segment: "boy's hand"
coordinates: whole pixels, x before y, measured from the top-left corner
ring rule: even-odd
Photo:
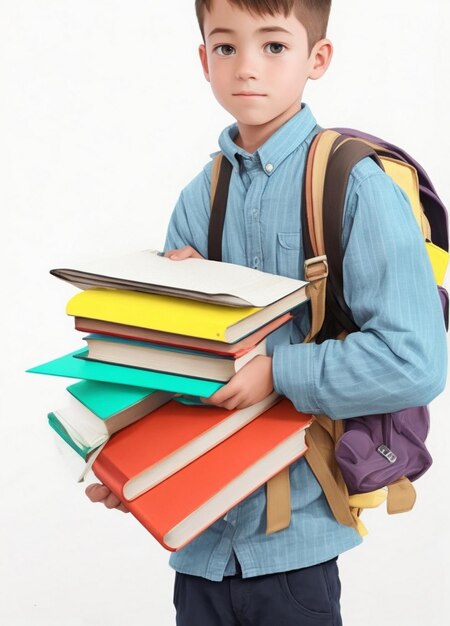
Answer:
[[[270,394],[273,390],[272,365],[272,358],[267,356],[259,355],[255,357],[233,376],[227,384],[209,398],[201,398],[206,404],[213,404],[229,410],[246,408],[262,400]],[[203,258],[192,246],[186,246],[179,249],[165,251],[167,252],[163,255],[173,260],[183,260],[189,258]]]
[[[273,391],[272,365],[272,358],[268,356],[258,355],[251,360],[238,371],[230,380],[227,384],[216,392],[210,398],[203,398],[203,401],[208,404],[213,404],[229,410],[236,409],[242,409],[261,401]]]
[[[105,485],[98,483],[89,485],[85,490],[85,493],[89,499],[93,502],[101,502],[109,509],[115,508],[125,513],[129,512],[124,503],[119,500]]]
[[[197,252],[193,247],[189,246],[185,246],[179,249],[169,250],[164,253],[164,256],[169,258],[173,260],[183,260],[189,258],[198,258],[203,259],[204,257]]]

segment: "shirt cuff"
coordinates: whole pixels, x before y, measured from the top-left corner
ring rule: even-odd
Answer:
[[[312,414],[319,414],[323,412],[318,404],[314,380],[313,361],[315,344],[296,344],[294,345],[278,345],[274,347],[272,362],[272,372],[274,388],[277,393],[287,397],[299,411]]]

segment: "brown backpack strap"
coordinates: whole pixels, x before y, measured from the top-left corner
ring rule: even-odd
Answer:
[[[344,525],[356,527],[355,520],[350,509],[348,500],[349,496],[347,488],[335,458],[335,442],[343,433],[344,428],[342,420],[333,421],[326,416],[316,416],[315,420],[306,432],[306,441],[308,449],[304,457],[320,484],[332,513],[337,521]]]
[[[395,514],[410,511],[414,506],[416,499],[416,492],[414,487],[410,480],[407,477],[403,477],[388,486],[387,509],[388,514]]]
[[[337,299],[330,298],[329,272],[335,273],[335,265],[340,264],[341,274],[343,258],[341,238],[343,214],[348,178],[355,163],[372,153],[372,149],[358,142],[352,142],[333,131],[321,131],[313,141],[308,156],[304,184],[304,205],[302,213],[303,235],[305,254],[305,277],[309,282],[309,289],[311,313],[311,329],[304,341],[315,341],[328,316],[335,318],[335,309],[342,313]],[[344,423],[341,419],[333,421],[326,416],[317,416],[306,435],[308,448],[305,458],[320,484],[334,517],[342,524],[358,528],[357,518],[349,506],[349,494],[335,457],[335,444],[344,431]],[[355,330],[356,326],[347,324],[344,308],[344,323],[340,324],[339,338],[349,330]],[[334,326],[332,337],[338,338],[337,330]],[[322,276],[318,270],[321,263],[323,268]]]
[[[208,235],[208,258],[217,261],[222,261],[222,237],[228,197],[228,193],[232,170],[232,165],[220,152],[213,160],[211,179],[211,211]]]
[[[323,131],[315,137],[310,147],[306,164],[304,180],[303,201],[301,216],[303,232],[303,240],[305,253],[304,276],[308,282],[307,293],[310,300],[310,315],[311,319],[310,330],[304,342],[313,342],[323,325],[325,317],[326,288],[328,273],[328,263],[325,251],[323,229],[323,195],[327,165],[336,140],[339,140],[340,135],[334,131]]]
[[[350,174],[353,168],[358,162],[367,157],[371,158],[383,169],[382,165],[376,153],[372,147],[357,139],[341,138],[340,142],[335,144],[327,166],[323,192],[323,217],[324,243],[329,265],[329,278],[327,286],[327,294],[329,315],[333,315],[347,332],[352,332],[358,329],[345,302],[343,292],[343,261],[342,230],[346,193]]]
[[[286,467],[270,479],[266,484],[266,534],[270,534],[289,527],[291,514],[290,474],[289,467]]]
[[[306,225],[309,237],[306,258],[320,256],[325,254],[323,219],[323,201],[325,181],[329,159],[335,148],[336,142],[341,141],[341,137],[336,131],[321,131],[314,139],[309,150],[305,169],[304,186],[304,201],[305,201],[303,213],[306,219],[301,221]]]

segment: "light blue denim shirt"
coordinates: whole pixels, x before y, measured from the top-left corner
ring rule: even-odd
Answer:
[[[371,159],[365,159],[352,170],[347,191],[343,230],[345,298],[360,329],[343,342],[330,340],[318,345],[301,343],[309,327],[308,306],[300,307],[296,320],[270,335],[269,352],[273,357],[273,378],[276,391],[286,396],[303,412],[344,418],[426,404],[442,391],[446,377],[446,343],[442,312],[422,238],[405,195]],[[308,106],[303,104],[302,110],[281,127],[252,155],[233,143],[238,129],[234,124],[223,131],[219,139],[220,148],[233,165],[223,237],[223,260],[290,277],[303,278],[303,251],[300,216],[301,188],[308,146],[319,128]],[[182,549],[171,555],[170,564],[175,570],[217,581],[234,572],[237,557],[245,577],[290,570],[322,562],[360,543],[361,539],[355,530],[337,523],[331,513],[318,483],[304,460],[300,459],[290,467],[292,516],[289,528],[266,536],[265,488],[260,488]],[[207,258],[207,239],[210,205],[211,161],[182,192],[169,224],[165,250],[190,245]]]

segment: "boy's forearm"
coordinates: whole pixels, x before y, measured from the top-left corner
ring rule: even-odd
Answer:
[[[424,355],[408,363],[393,354],[392,350],[374,335],[369,338],[362,332],[352,334],[346,341],[330,340],[320,345],[307,344],[276,346],[273,355],[274,391],[286,396],[293,402],[297,409],[307,413],[326,414],[335,419],[404,409],[410,406],[425,405],[441,392],[445,383],[446,359],[444,350],[436,342],[436,348],[430,356]]]

